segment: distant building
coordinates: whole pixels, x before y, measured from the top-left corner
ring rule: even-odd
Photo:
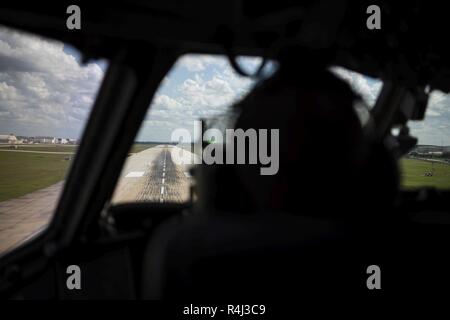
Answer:
[[[34,143],[48,144],[52,144],[56,143],[56,139],[55,137],[45,136],[38,136],[33,138]]]
[[[78,144],[77,143],[77,140],[75,139],[67,139],[67,144],[74,145]]]
[[[27,144],[30,143],[29,138],[30,137],[24,136],[16,136],[19,143],[23,144]]]
[[[60,138],[49,136],[15,136],[13,133],[8,135],[0,135],[0,144],[57,144],[65,144],[76,145],[78,141],[76,139],[64,138]]]
[[[414,149],[415,152],[420,153],[427,153],[438,152],[442,151],[443,147],[439,146],[431,145],[417,145]]]
[[[417,145],[409,154],[409,155],[414,157],[431,158],[450,158],[450,146],[445,146],[425,145]]]
[[[55,139],[54,143],[57,144],[67,144],[67,139],[63,138],[55,138]]]
[[[18,142],[18,141],[17,137],[13,134],[12,133],[8,135],[0,135],[0,144],[17,144]]]

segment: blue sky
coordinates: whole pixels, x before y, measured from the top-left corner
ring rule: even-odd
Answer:
[[[5,28],[0,28],[0,134],[12,133],[31,136],[44,135],[76,139],[80,137],[107,67],[106,61],[96,61],[81,66],[78,51],[64,44],[21,33],[15,32]],[[253,80],[237,75],[224,57],[207,55],[188,55],[180,58],[166,77],[157,92],[136,140],[141,141],[170,141],[172,132],[178,128],[184,128],[192,132],[194,119],[209,118],[227,113],[231,105],[243,97],[254,84]],[[450,96],[435,91],[431,97],[426,121],[411,124],[412,133],[419,137],[419,143],[425,144],[450,145]],[[347,82],[361,95],[368,105],[373,105],[381,87],[381,82],[338,67],[336,73]],[[247,58],[240,61],[247,69],[255,69],[261,60],[257,58]]]
[[[419,144],[450,145],[450,95],[436,90],[430,94],[425,120],[423,121],[408,121],[411,135],[417,137]],[[376,99],[381,89],[382,84],[379,80],[370,78],[366,76],[340,68],[336,68],[335,72],[343,79],[348,82],[355,91],[360,94],[365,101],[370,107],[374,105]]]
[[[138,141],[171,141],[171,134],[176,129],[187,129],[193,138],[194,121],[203,118],[210,118],[227,113],[231,105],[245,95],[253,85],[254,81],[236,74],[229,64],[226,58],[220,56],[202,55],[188,55],[180,58],[166,77],[156,94],[137,138]],[[249,69],[254,68],[261,60],[257,58],[247,58],[240,61]]]
[[[17,32],[4,28],[0,28],[0,134],[12,133],[16,135],[31,136],[54,136],[64,138],[79,138],[89,113],[104,74],[101,64],[89,63],[84,66],[80,65],[78,56],[73,49],[65,46],[61,43],[22,33]]]

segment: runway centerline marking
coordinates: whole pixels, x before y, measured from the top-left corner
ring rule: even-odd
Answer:
[[[161,184],[162,184],[160,192],[160,202],[163,203],[164,201],[164,195],[165,185],[164,187],[165,182],[166,166],[166,159],[167,151],[165,148],[164,153],[164,159],[162,165],[163,165],[162,176]]]

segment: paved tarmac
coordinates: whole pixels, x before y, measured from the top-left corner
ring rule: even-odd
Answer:
[[[143,201],[161,202],[186,202],[189,198],[189,192],[190,178],[188,173],[189,165],[177,164],[172,158],[181,153],[184,158],[189,158],[192,154],[174,146],[160,145],[129,156],[119,179],[118,184],[113,196],[112,203],[119,203]],[[63,181],[53,185],[17,198],[0,202],[0,254],[14,247],[45,229],[52,217],[63,186]]]
[[[0,254],[27,239],[38,233],[46,227],[50,221],[56,206],[58,198],[62,189],[63,181],[51,186],[25,195],[17,198],[0,202]]]
[[[182,150],[174,146],[170,146],[160,145],[143,151],[133,155],[128,158],[123,170],[113,197],[112,202],[117,203],[142,201],[163,202],[184,202],[188,200],[189,196],[189,180],[188,167],[183,165],[176,164],[172,159],[172,153]]]

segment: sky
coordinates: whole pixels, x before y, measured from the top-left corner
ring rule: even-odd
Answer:
[[[171,72],[165,77],[153,100],[150,109],[137,137],[137,141],[171,141],[171,134],[176,129],[187,129],[194,138],[194,121],[204,118],[209,118],[226,114],[232,104],[245,96],[254,85],[254,81],[248,78],[237,75],[224,57],[208,55],[187,55],[180,58],[172,68]],[[247,57],[238,61],[248,70],[253,70],[260,64],[260,59]]]
[[[408,125],[410,129],[410,135],[417,137],[419,144],[446,145],[450,145],[450,94],[445,94],[436,90],[430,94],[427,110],[423,121],[409,121]],[[373,107],[382,87],[382,82],[378,80],[338,67],[333,70],[337,75],[349,83],[352,88],[360,95],[369,107]]]
[[[0,28],[0,134],[12,133],[16,135],[34,136],[41,135],[55,136],[65,138],[78,138],[91,108],[104,72],[99,64],[91,63],[81,68],[77,57],[71,53],[71,49],[65,48],[62,43],[48,41],[37,37],[10,31],[4,28]]]
[[[80,138],[100,84],[104,76],[108,63],[104,61],[95,61],[81,66],[79,54],[76,50],[61,43],[14,31],[0,27],[0,134],[12,133],[21,136],[36,136],[41,135],[75,139]],[[254,84],[253,80],[237,75],[224,57],[207,55],[187,55],[180,58],[163,81],[155,96],[137,137],[136,141],[170,141],[172,132],[178,128],[184,128],[193,133],[194,119],[207,118],[226,113],[230,106],[248,93]],[[411,123],[411,133],[419,137],[420,144],[450,145],[450,96],[437,92],[432,92],[425,122]],[[373,105],[381,88],[381,82],[341,68],[333,70],[362,96],[368,105]],[[241,58],[240,63],[248,70],[256,68],[260,62],[260,58]]]

